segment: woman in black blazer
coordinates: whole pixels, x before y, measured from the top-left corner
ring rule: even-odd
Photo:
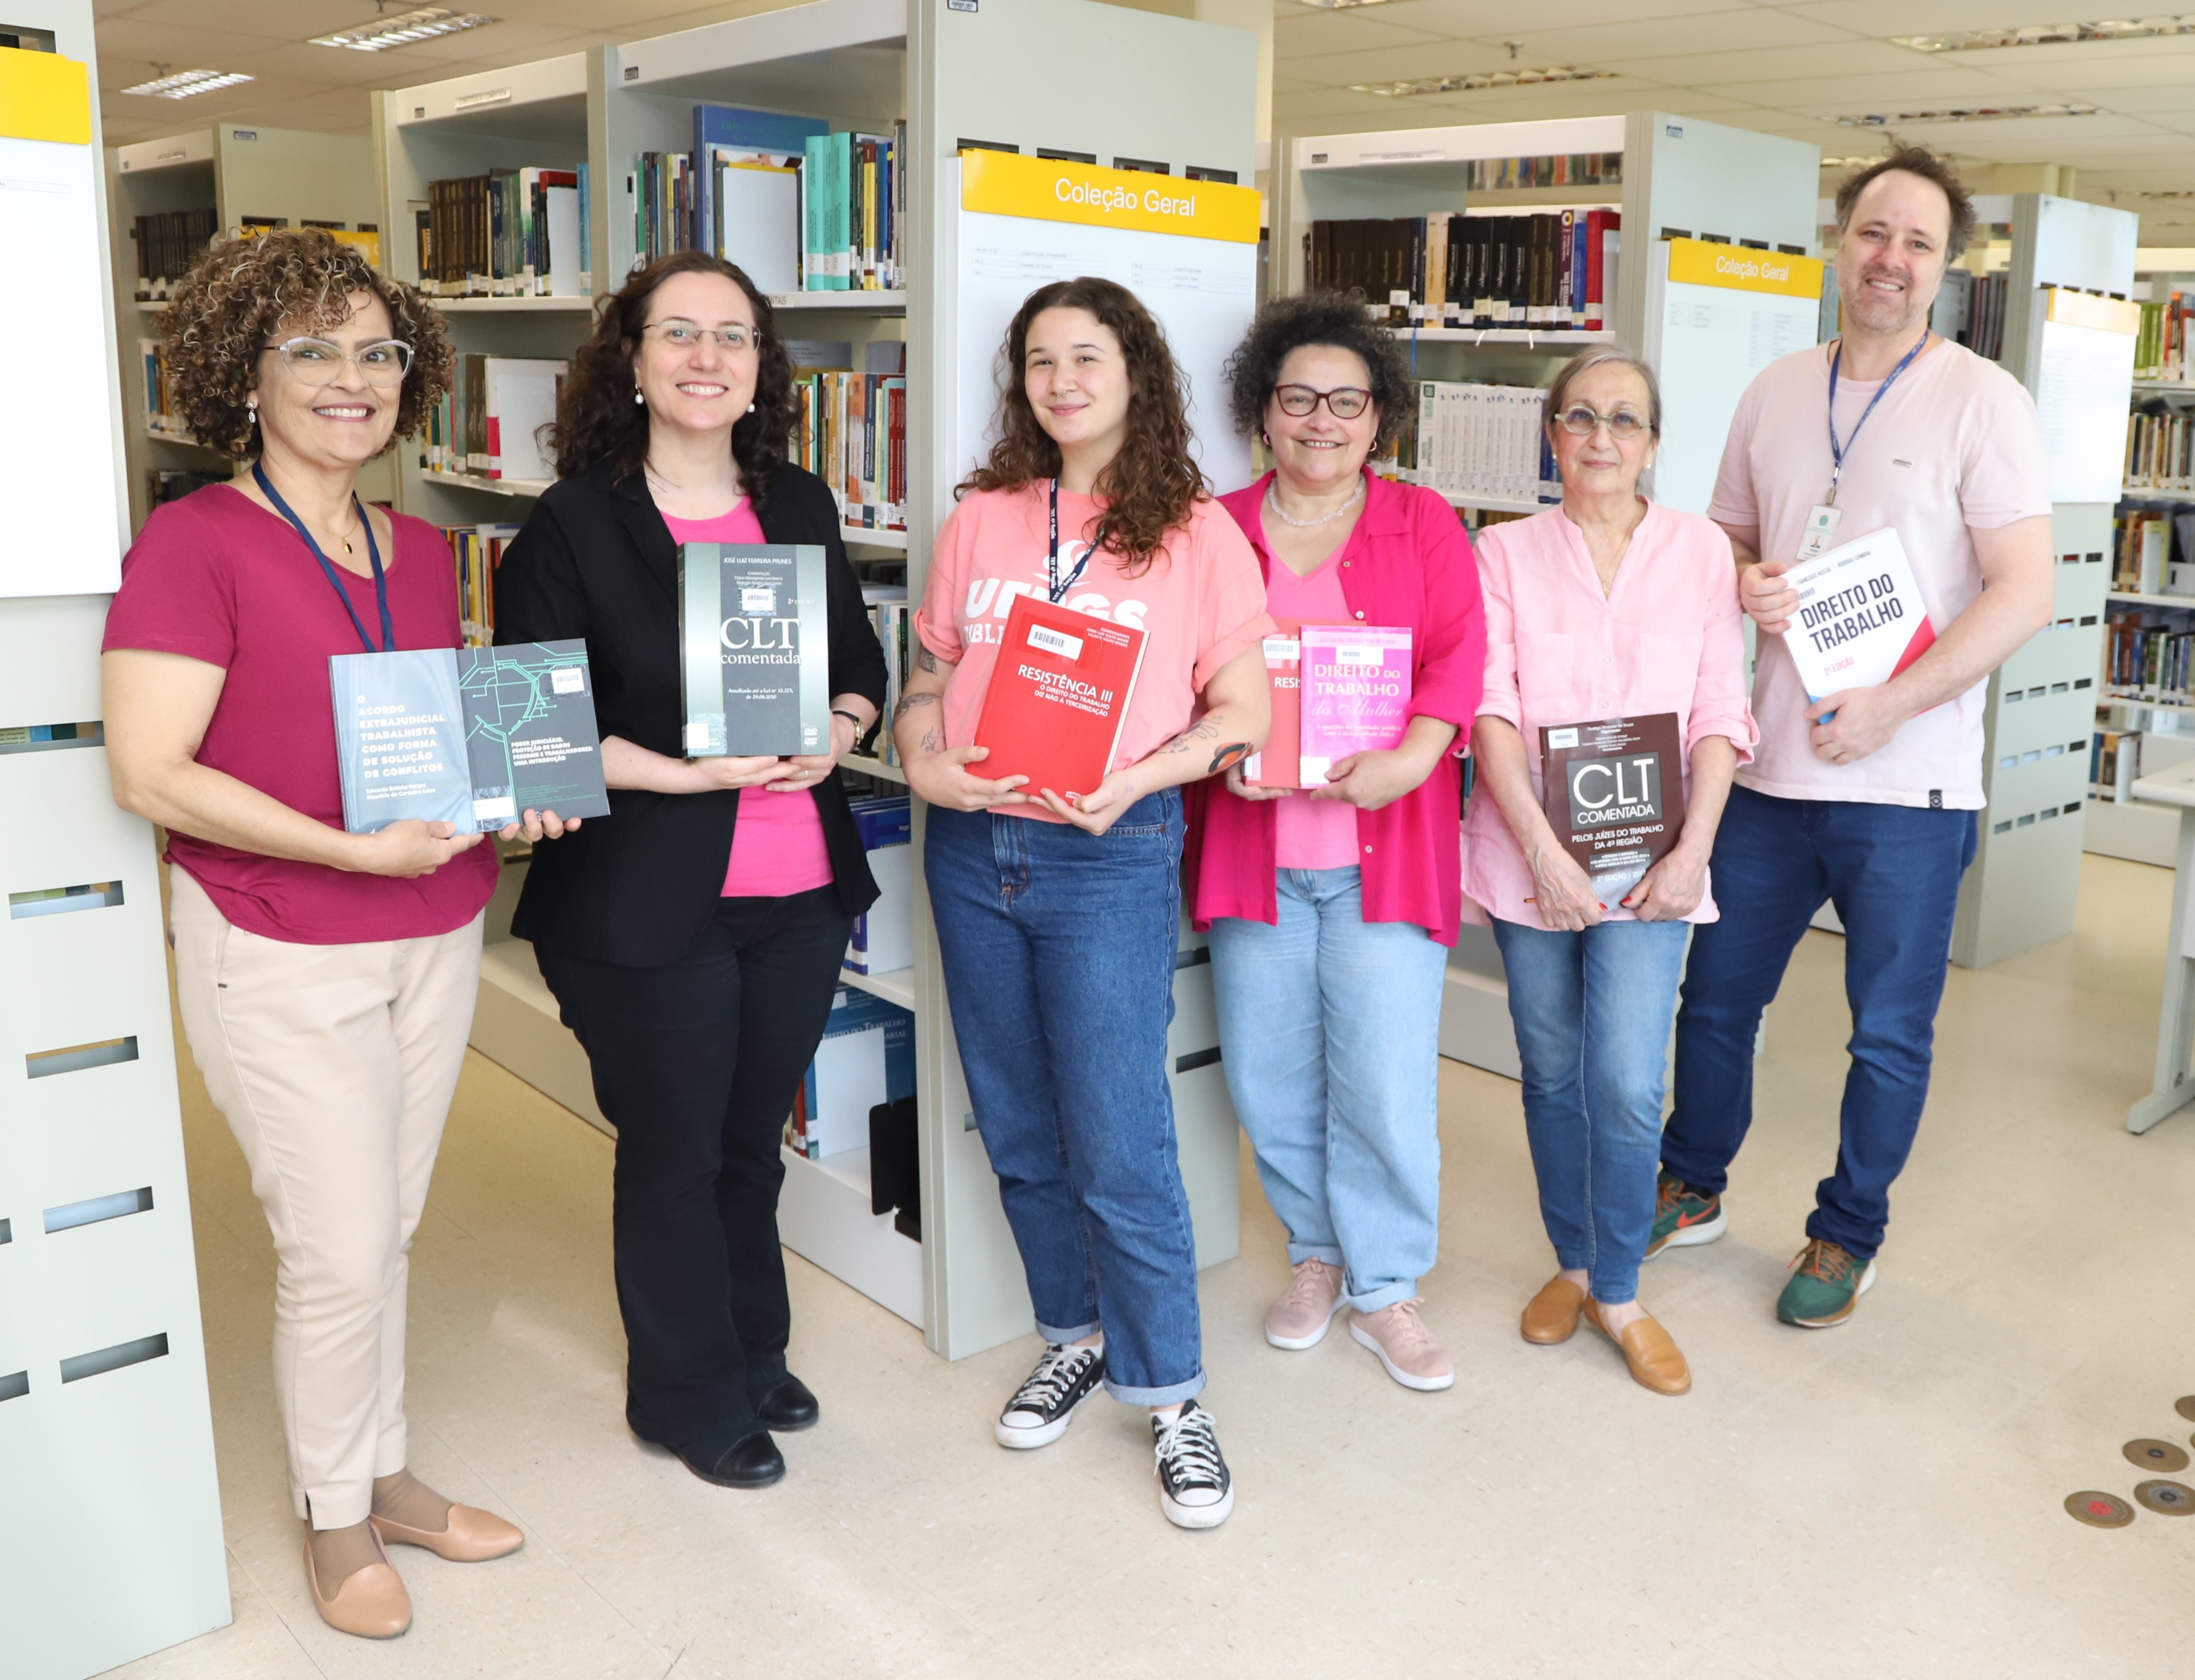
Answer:
[[[769,1433],[809,1427],[820,1408],[786,1364],[790,1310],[776,1227],[781,1131],[827,1020],[852,920],[878,897],[835,764],[877,720],[886,669],[839,536],[839,512],[824,482],[784,459],[795,413],[790,363],[767,301],[736,266],[688,251],[652,263],[609,299],[562,394],[556,430],[559,476],[509,548],[496,578],[498,641],[587,640],[612,816],[536,850],[512,929],[535,946],[543,975],[590,1059],[596,1102],[619,1133],[614,1175],[614,1270],[629,1346],[627,1422],[640,1437],[669,1446],[703,1480],[760,1487],[782,1478],[785,1464]],[[813,757],[686,759],[683,754],[677,545],[698,540],[820,544],[827,550],[832,752]]]

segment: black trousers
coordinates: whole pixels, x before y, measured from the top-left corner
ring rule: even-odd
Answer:
[[[589,1055],[596,1103],[618,1131],[614,1170],[614,1244],[617,1292],[629,1345],[627,1422],[642,1438],[666,1444],[728,1440],[762,1429],[753,1406],[786,1372],[791,1316],[775,1212],[784,1172],[779,1141],[798,1087],[824,1030],[851,925],[832,886],[786,898],[725,898],[694,951],[675,965],[636,968],[539,949],[539,964],[568,1025]]]

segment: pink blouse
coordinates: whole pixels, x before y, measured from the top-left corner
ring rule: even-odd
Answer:
[[[1705,517],[1650,504],[1605,596],[1580,530],[1559,508],[1486,529],[1477,545],[1487,629],[1487,663],[1480,714],[1507,719],[1524,738],[1535,791],[1540,790],[1540,727],[1635,714],[1674,713],[1685,720],[1685,782],[1692,748],[1703,737],[1722,735],[1748,763],[1759,736],[1746,698],[1743,622],[1731,548],[1725,532]],[[1475,786],[1462,826],[1463,892],[1478,908],[1506,921],[1544,927],[1533,903],[1535,886],[1524,855],[1486,784]],[[1702,923],[1719,917],[1710,891],[1687,920]],[[1608,910],[1610,919],[1635,919],[1619,907]]]
[[[726,876],[722,890],[723,897],[785,897],[831,885],[835,879],[813,792],[750,788],[740,791]],[[675,541],[762,544],[768,540],[751,503],[744,499],[730,512],[710,519],[693,520],[662,516]]]

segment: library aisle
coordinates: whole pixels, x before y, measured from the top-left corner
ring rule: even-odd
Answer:
[[[712,1489],[626,1433],[608,1253],[609,1140],[477,1054],[470,1054],[412,1267],[410,1387],[413,1465],[436,1487],[522,1523],[529,1542],[510,1560],[469,1568],[399,1551],[418,1619],[390,1645],[352,1640],[322,1625],[306,1599],[266,1362],[273,1259],[239,1156],[185,1059],[183,1100],[235,1625],[112,1672],[137,1680],[287,1680],[308,1677],[1016,1676],[1047,1671],[1332,1677],[1403,1674],[1822,1680],[2106,1674],[2123,1680],[2186,1675],[2184,1604],[2195,1527],[2146,1515],[2122,1533],[2081,1527],[2060,1507],[2075,1489],[2132,1487],[2122,1442],[2186,1434],[2172,1402],[2195,1389],[2183,1279],[2195,1267],[2195,1119],[2129,1136],[2123,1111],[2148,1077],[2171,872],[2088,856],[2076,936],[1976,971],[1954,967],[1939,1026],[1936,1095],[1898,1196],[1880,1284],[1848,1327],[1811,1335],[1777,1325],[1772,1303],[1833,1145],[1846,1031],[1838,939],[1810,932],[1768,1022],[1760,1123],[1732,1177],[1731,1236],[1651,1265],[1641,1295],[1683,1340],[1698,1384],[1679,1406],[1643,1392],[1597,1337],[1541,1349],[1518,1339],[1515,1315],[1547,1270],[1514,1082],[1443,1062],[1444,1231],[1426,1311],[1459,1356],[1451,1393],[1408,1394],[1342,1334],[1300,1355],[1267,1348],[1259,1316],[1287,1271],[1281,1238],[1244,1162],[1242,1253],[1203,1274],[1210,1391],[1242,1490],[1235,1521],[1214,1533],[1178,1533],[1153,1521],[1142,1414],[1098,1401],[1056,1449],[1009,1454],[991,1443],[991,1417],[1031,1357],[1026,1339],[948,1365],[904,1322],[795,1258],[793,1365],[822,1399],[822,1425],[786,1440],[789,1480],[759,1495]]]

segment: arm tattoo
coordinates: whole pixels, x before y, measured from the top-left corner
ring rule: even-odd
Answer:
[[[919,705],[935,704],[939,697],[932,691],[912,691],[902,694],[895,706],[891,720],[894,728],[909,711]]]
[[[1158,750],[1161,753],[1172,754],[1189,752],[1196,743],[1216,740],[1220,733],[1218,725],[1207,718],[1199,720]]]
[[[919,651],[917,660],[918,667],[925,673],[934,673],[941,668],[941,662],[933,652],[925,644]]]
[[[925,731],[919,742],[920,748],[926,753],[936,753],[943,751],[945,746],[944,738],[939,730],[933,728]]]
[[[1213,775],[1219,774],[1249,756],[1252,750],[1248,743],[1237,742],[1221,748],[1213,757],[1207,773]]]

